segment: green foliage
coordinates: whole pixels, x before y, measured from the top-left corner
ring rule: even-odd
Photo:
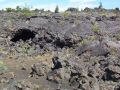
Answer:
[[[14,12],[21,13],[21,15],[26,16],[33,16],[37,14],[33,11],[29,9],[31,8],[24,6],[26,7],[21,8],[20,6],[17,6],[16,9],[8,8],[6,8],[6,12]]]
[[[80,41],[79,45],[85,45],[97,39],[97,37],[95,36],[89,36],[86,38],[81,41]]]
[[[22,15],[25,16],[33,16],[37,14],[33,11],[31,11],[29,7],[24,7],[21,11]]]
[[[117,11],[119,11],[119,8],[117,7],[114,9]]]
[[[75,12],[79,12],[79,8],[69,8],[65,11]]]
[[[87,7],[83,10],[86,12],[90,12],[91,10],[91,9]]]
[[[0,73],[3,72],[7,71],[7,68],[4,63],[3,60],[0,60]]]
[[[25,12],[24,11],[23,16],[35,16],[37,14],[34,12]]]
[[[92,26],[93,24],[92,29],[94,32],[94,33],[98,34],[100,31],[99,27],[97,22],[92,22]]]
[[[71,12],[66,11],[62,13],[61,13],[64,18],[68,17],[69,15],[70,17]]]
[[[28,54],[32,52],[32,54],[35,50],[35,47],[31,46],[27,43],[22,43],[18,49],[18,51],[24,54]]]
[[[28,12],[26,13],[30,12],[30,8],[24,7],[22,10],[22,12]]]
[[[23,12],[21,13],[25,16],[31,16],[31,12],[29,8],[25,7],[24,7],[21,12]]]
[[[59,8],[60,7],[56,6],[55,11],[55,13],[59,13]]]
[[[99,9],[102,9],[103,7],[102,2],[100,2],[99,7]]]
[[[0,60],[0,66],[3,66],[4,63],[2,63],[4,62]]]
[[[88,41],[87,39],[83,39],[80,43],[80,45],[85,45],[89,42]]]
[[[21,6],[17,6],[16,8],[16,12],[21,12],[23,10],[19,7]]]
[[[15,12],[15,9],[10,8],[6,8],[6,12]]]
[[[120,34],[119,33],[115,35],[114,38],[118,41],[120,41]]]

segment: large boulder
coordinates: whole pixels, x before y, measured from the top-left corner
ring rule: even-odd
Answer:
[[[31,74],[32,78],[34,75],[41,76],[46,76],[47,72],[48,74],[49,69],[49,65],[45,62],[41,62],[39,63],[33,64],[31,68],[31,70],[32,70],[30,74]]]
[[[100,41],[94,41],[96,42],[92,42],[81,46],[76,49],[76,51],[77,55],[81,55],[87,52],[90,52],[90,55],[93,56],[105,56],[105,57],[109,54],[109,50],[105,44],[103,43],[98,42]]]

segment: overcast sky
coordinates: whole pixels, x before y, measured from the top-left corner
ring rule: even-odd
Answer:
[[[103,7],[108,8],[114,8],[119,7],[120,9],[120,0],[0,0],[0,9],[3,9],[9,7],[14,8],[19,5],[20,6],[26,6],[24,5],[34,8],[42,9],[43,7],[45,10],[49,10],[48,9],[53,11],[56,6],[57,5],[58,5],[61,11],[65,10],[69,7],[76,7],[82,9],[86,8],[84,7],[89,7],[91,8],[99,6],[99,2],[102,2],[103,6]]]

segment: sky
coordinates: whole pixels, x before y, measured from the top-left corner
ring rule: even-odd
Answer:
[[[74,8],[85,9],[83,8],[87,7],[91,8],[98,7],[100,2],[102,2],[104,8],[111,9],[118,7],[120,8],[120,0],[0,0],[0,9],[4,9],[9,7],[14,8],[17,6],[21,6],[22,7],[27,6],[33,9],[38,8],[38,9],[42,9],[44,8],[45,10],[49,10],[54,11],[54,10],[57,4],[59,7],[60,11],[63,11],[70,7],[76,7]]]

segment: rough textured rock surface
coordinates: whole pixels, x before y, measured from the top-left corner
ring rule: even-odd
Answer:
[[[115,12],[114,10],[98,9],[91,9],[87,8],[80,12],[76,10],[78,9],[73,8],[69,8],[67,12],[61,13],[55,13],[43,11],[35,16],[24,16],[19,13],[14,13],[0,12],[0,90],[120,90],[120,11]]]

